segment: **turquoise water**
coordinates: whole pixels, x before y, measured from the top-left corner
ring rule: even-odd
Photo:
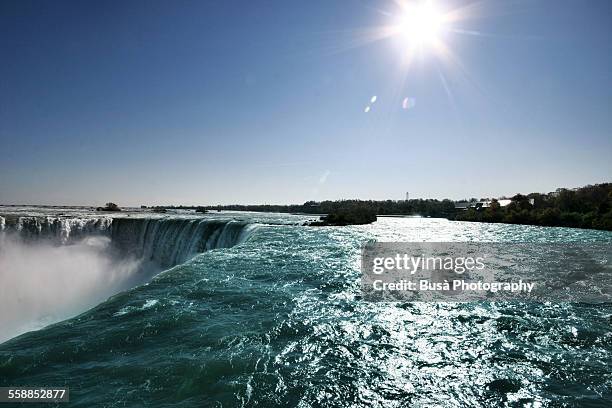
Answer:
[[[368,303],[361,299],[359,283],[360,245],[366,241],[612,242],[612,233],[570,229],[452,222],[437,219],[385,218],[366,226],[312,228],[298,225],[307,216],[224,214],[207,216],[215,220],[231,220],[246,227],[237,237],[185,260],[187,249],[170,251],[177,263],[134,288],[119,293],[75,317],[0,343],[0,386],[69,386],[71,406],[142,407],[195,407],[336,407],[577,406],[608,407],[612,405],[612,305],[574,304],[426,303]],[[185,226],[179,232],[166,228],[164,239],[148,241],[144,230],[134,230],[135,246],[168,245],[194,240]]]

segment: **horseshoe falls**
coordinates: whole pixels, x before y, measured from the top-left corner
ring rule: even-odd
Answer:
[[[249,231],[256,225],[230,219],[174,218],[138,218],[27,216],[2,217],[1,224],[0,269],[3,282],[0,299],[0,318],[0,341],[22,331],[60,320],[94,305],[116,293],[147,282],[158,273],[183,262],[199,253],[213,249],[231,247],[248,238]]]

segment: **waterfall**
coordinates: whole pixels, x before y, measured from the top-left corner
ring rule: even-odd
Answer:
[[[0,219],[0,232],[8,233],[13,232],[16,237],[26,243],[38,241],[56,245],[71,245],[93,236],[105,236],[111,238],[111,245],[122,257],[130,257],[148,262],[153,262],[162,267],[169,267],[185,261],[196,254],[213,249],[233,247],[247,239],[254,225],[242,221],[198,218],[164,218],[96,217],[87,218],[24,216],[2,217]]]
[[[42,240],[56,243],[57,244],[68,244],[92,235],[107,235],[113,220],[109,217],[91,218],[46,217],[28,216],[8,217],[0,217],[0,231],[13,231],[17,232],[17,236],[24,241],[35,241]]]
[[[23,216],[6,215],[0,217],[0,313],[0,342],[19,334],[72,316],[103,301],[110,296],[149,281],[154,275],[165,269],[186,261],[196,254],[209,250],[234,246],[247,239],[254,225],[245,222],[199,218],[163,218],[101,217],[94,218]]]
[[[118,218],[113,221],[111,228],[111,242],[123,255],[130,255],[146,261],[153,261],[163,267],[168,267],[183,262],[198,253],[213,249],[228,248],[243,242],[248,236],[250,229],[248,223],[232,220],[180,219],[166,218],[158,219]]]

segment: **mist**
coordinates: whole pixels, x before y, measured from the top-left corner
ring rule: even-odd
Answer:
[[[50,243],[35,243],[25,242],[16,236],[8,234],[0,237],[0,343],[23,333],[40,328],[76,315],[100,303],[112,295],[146,281],[142,263],[135,259],[123,259],[114,252],[107,237],[90,237],[70,245],[57,246]]]

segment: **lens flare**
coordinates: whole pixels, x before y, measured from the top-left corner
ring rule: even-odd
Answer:
[[[444,16],[435,6],[432,1],[424,1],[426,2],[407,4],[405,5],[403,14],[399,17],[398,22],[395,28],[396,33],[400,35],[409,47],[422,47],[433,44],[438,40],[445,20]]]

